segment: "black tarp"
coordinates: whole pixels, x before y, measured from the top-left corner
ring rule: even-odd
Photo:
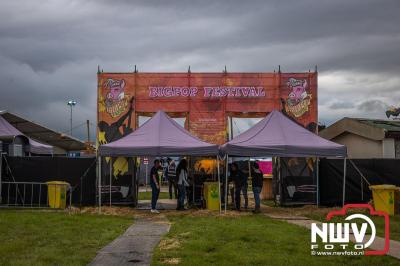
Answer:
[[[312,204],[316,204],[316,194],[317,190],[316,186],[315,167],[315,161],[311,158],[296,158],[280,158],[281,166],[281,189],[280,204],[283,205]]]
[[[351,162],[353,162],[365,177],[371,185],[390,184],[400,186],[400,159],[348,159],[346,169],[346,186],[345,203],[364,203],[370,201],[372,198],[372,194],[366,181],[363,180],[358,172]],[[326,206],[341,206],[342,202],[344,159],[321,159],[320,162],[319,174],[320,194],[320,204]]]
[[[8,157],[3,156],[3,172],[2,181],[31,182],[64,181],[69,183],[73,187],[72,202],[75,205],[93,205],[96,201],[96,158],[80,158],[58,157]],[[2,194],[4,198],[7,194],[7,186],[3,186]],[[18,190],[22,191],[22,186],[20,185]],[[42,199],[46,200],[46,195]],[[34,189],[38,189],[38,187],[34,187]],[[13,190],[15,186],[10,189]]]

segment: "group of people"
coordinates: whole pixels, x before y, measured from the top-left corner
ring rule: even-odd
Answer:
[[[163,168],[159,159],[156,159],[150,173],[150,182],[152,190],[151,209],[151,213],[159,213],[156,207],[161,185],[162,178],[165,174],[168,179],[170,200],[172,197],[172,192],[174,191],[175,198],[177,199],[177,210],[185,210],[184,204],[185,200],[187,187],[189,187],[188,174],[188,164],[186,159],[182,159],[177,167],[173,159],[168,160],[168,165],[166,169]],[[248,176],[251,175],[253,195],[254,193],[255,206],[254,213],[260,213],[260,195],[263,184],[263,175],[259,168],[257,161],[253,164],[250,170],[246,172],[241,170],[236,162],[231,163],[230,179],[234,185],[233,189],[231,191],[232,199],[236,210],[240,211],[241,205],[241,194],[243,194],[245,201],[245,207],[247,210],[248,204],[248,198],[247,194],[248,184]]]
[[[255,204],[255,208],[253,212],[258,213],[260,212],[260,194],[262,189],[263,183],[263,175],[261,171],[257,162],[255,162],[251,168],[251,170],[246,173],[239,168],[237,163],[235,162],[231,163],[230,179],[234,184],[232,191],[231,189],[232,200],[234,203],[236,210],[240,211],[241,205],[241,193],[246,201],[244,205],[247,210],[248,204],[248,197],[247,193],[248,185],[248,174],[250,174],[252,181],[252,188],[254,196]]]
[[[172,189],[174,189],[175,198],[177,198],[177,210],[185,210],[184,203],[186,195],[186,188],[189,187],[188,174],[188,164],[186,159],[182,159],[176,167],[174,160],[169,160],[167,169],[166,170],[166,174],[168,179],[169,187],[169,191],[170,199],[172,199]],[[159,159],[156,159],[152,168],[150,172],[150,182],[152,190],[151,209],[151,213],[159,213],[156,207],[160,191],[161,183],[162,178],[164,174],[164,170],[161,164]]]

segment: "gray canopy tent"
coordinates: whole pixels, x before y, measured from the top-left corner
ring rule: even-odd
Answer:
[[[6,120],[0,115],[0,145],[2,145],[2,141],[10,143],[15,144],[23,145],[24,152],[37,154],[44,155],[53,155],[53,146],[48,145],[40,143],[24,135],[24,134],[14,127]],[[2,147],[0,146],[0,197],[1,199],[2,181],[2,166],[3,158]]]
[[[0,117],[0,140],[9,142],[13,142],[17,138],[21,138],[26,142],[25,151],[26,152],[37,154],[48,155],[52,155],[53,153],[53,146],[47,145],[34,140],[28,137],[21,132],[10,124],[10,123],[1,116]]]
[[[267,116],[253,127],[221,146],[221,151],[227,155],[227,163],[228,161],[228,156],[255,157],[259,156],[298,157],[340,157],[345,159],[344,170],[343,195],[343,204],[345,200],[346,157],[347,151],[345,146],[338,144],[322,138],[306,129],[293,121],[279,111],[274,110]],[[227,196],[227,186],[225,186],[225,201]],[[319,196],[317,191],[317,204],[319,204]],[[318,171],[317,173],[317,190],[318,188]],[[227,171],[226,172],[226,183],[227,181]]]
[[[174,156],[178,155],[199,156],[216,156],[218,161],[218,156],[219,152],[218,145],[208,143],[201,140],[194,136],[172,119],[163,111],[158,111],[154,116],[133,132],[126,136],[116,141],[103,145],[99,146],[99,157],[104,156],[114,157],[121,156]],[[101,206],[101,170],[99,176],[99,206]],[[220,183],[219,169],[218,170],[218,179]],[[219,168],[219,162],[217,164]]]

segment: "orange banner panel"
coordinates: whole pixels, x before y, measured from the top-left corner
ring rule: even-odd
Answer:
[[[133,131],[137,126],[137,114],[154,113],[161,110],[171,113],[177,113],[188,114],[187,126],[189,131],[203,140],[219,144],[225,143],[227,139],[227,117],[234,114],[238,117],[258,117],[277,109],[292,117],[306,127],[312,129],[316,127],[318,114],[317,97],[317,73],[276,73],[98,73],[98,138],[101,143],[113,141]]]

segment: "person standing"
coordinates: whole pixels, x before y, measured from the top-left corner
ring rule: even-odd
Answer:
[[[176,165],[174,160],[170,160],[167,171],[168,182],[169,190],[169,195],[171,200],[172,198],[172,188],[174,191],[174,195],[176,200],[178,197],[177,193],[176,174]]]
[[[177,167],[176,174],[178,178],[177,187],[178,185],[178,195],[177,206],[177,210],[184,210],[184,203],[186,195],[186,189],[189,185],[188,179],[187,162],[185,159],[182,159]]]
[[[258,163],[254,163],[253,167],[252,180],[252,189],[254,194],[255,206],[255,210],[252,212],[256,213],[260,213],[260,194],[262,190],[263,182],[263,174],[259,168],[259,167]]]
[[[156,209],[157,201],[159,196],[160,190],[160,183],[161,185],[160,178],[160,171],[162,177],[162,168],[160,162],[160,160],[156,159],[155,161],[154,159],[154,164],[150,172],[150,182],[152,190],[151,207],[151,213],[158,213],[160,212]]]
[[[236,210],[240,211],[241,192],[246,182],[246,180],[247,178],[239,168],[237,164],[238,163],[233,162],[231,166],[231,177],[234,183],[235,195],[235,206]]]
[[[244,182],[242,186],[242,189],[241,189],[244,199],[245,203],[244,206],[246,210],[248,207],[248,179],[247,175],[242,172],[243,174],[243,182]]]

